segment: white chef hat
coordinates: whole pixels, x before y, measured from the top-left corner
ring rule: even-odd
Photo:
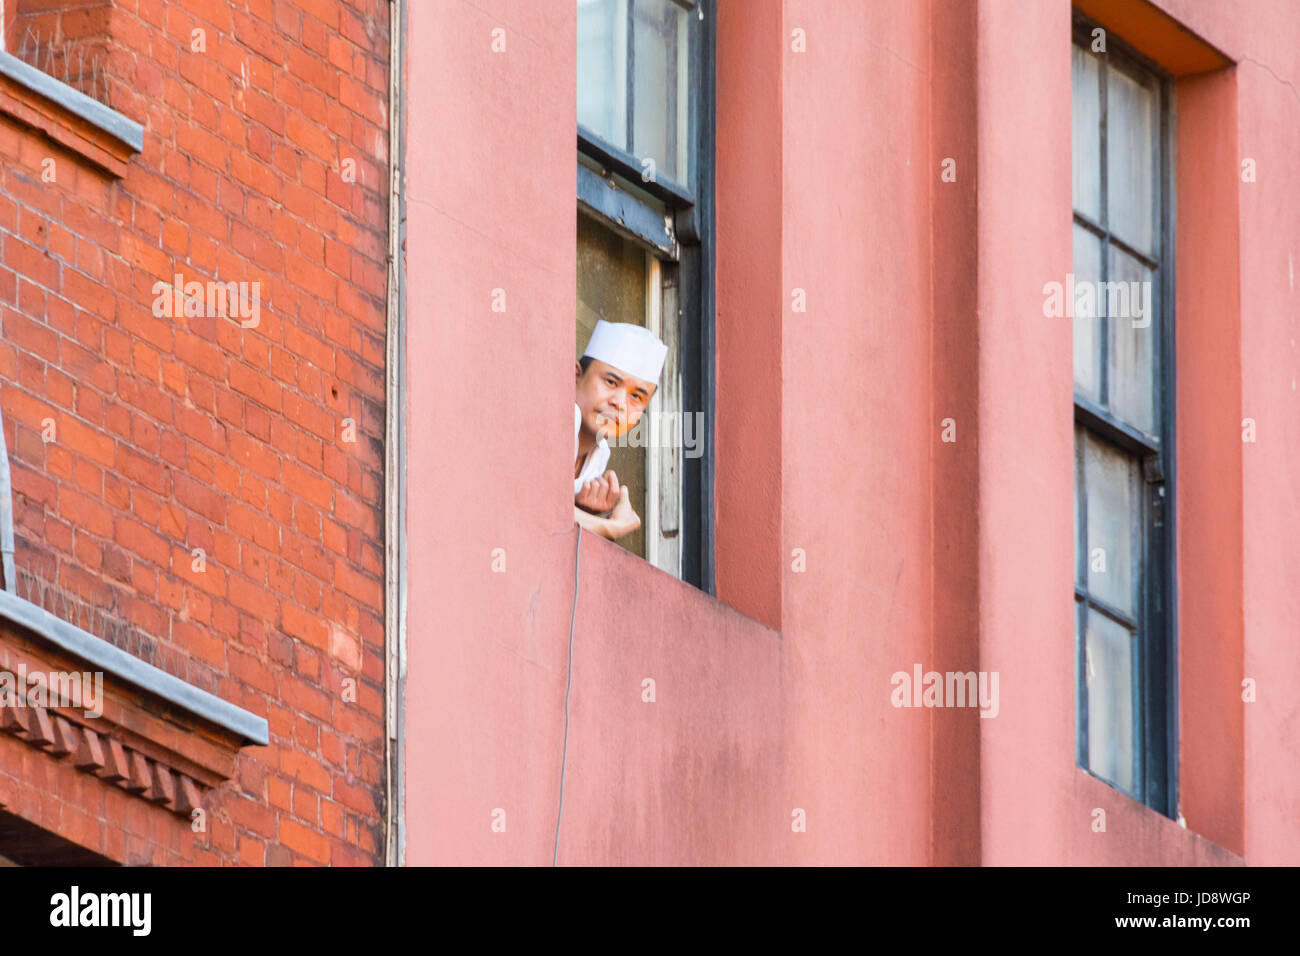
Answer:
[[[667,346],[647,328],[627,323],[612,323],[598,319],[583,356],[590,357],[610,365],[627,374],[657,384],[667,355]]]

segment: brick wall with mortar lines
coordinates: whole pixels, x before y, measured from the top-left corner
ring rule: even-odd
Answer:
[[[108,103],[145,127],[144,147],[121,182],[0,113],[0,395],[12,466],[20,583],[94,606],[117,625],[96,631],[139,657],[268,719],[272,746],[243,751],[235,778],[208,796],[209,828],[179,854],[197,863],[374,863],[383,859],[383,464],[387,187],[388,4],[382,0],[113,0],[108,26],[113,45]],[[153,284],[179,273],[185,280],[260,281],[260,322],[252,329],[222,317],[155,317]],[[124,848],[127,862],[160,862],[175,852],[171,835]],[[356,703],[343,701],[346,678],[356,678]],[[204,549],[206,571],[191,570],[195,548]],[[203,30],[206,52],[194,52],[195,30]],[[346,419],[355,422],[355,442],[344,441]],[[56,181],[42,180],[49,157]],[[51,418],[55,439],[41,435]]]
[[[26,62],[54,76],[93,98],[103,101],[107,98],[108,65],[115,53],[108,45],[110,20],[113,10],[113,0],[3,0],[4,10],[5,50]]]

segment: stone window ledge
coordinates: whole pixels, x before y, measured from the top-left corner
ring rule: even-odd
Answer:
[[[130,159],[143,150],[143,127],[107,106],[8,53],[0,51],[0,112],[44,133],[50,139],[118,178],[125,176]]]

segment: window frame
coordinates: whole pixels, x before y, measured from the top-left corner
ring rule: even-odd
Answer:
[[[711,0],[666,0],[699,16],[698,28],[691,30],[690,55],[696,71],[689,89],[688,187],[666,180],[642,181],[642,167],[637,158],[577,125],[577,195],[579,210],[609,228],[646,244],[661,260],[676,262],[678,299],[678,367],[681,377],[681,409],[684,414],[702,413],[702,432],[694,436],[703,452],[696,458],[681,455],[681,579],[711,595],[716,593],[714,554],[714,453],[716,378],[714,366],[715,242],[714,209],[716,3]]]
[[[688,155],[687,182],[695,185],[688,187],[658,175],[651,181],[641,184],[645,190],[666,203],[690,205],[697,201],[701,134],[704,128],[698,107],[701,86],[691,87],[688,120]],[[635,155],[610,142],[578,122],[579,149],[608,169],[633,182],[641,180],[642,165]],[[635,0],[627,1],[627,97],[627,138],[631,141],[635,118],[633,88]],[[688,53],[702,81],[706,65],[705,48],[713,48],[711,43],[705,44],[705,29],[691,30],[691,47]],[[705,0],[661,0],[697,15],[702,8],[708,8],[700,19],[703,24],[711,14],[713,4]]]
[[[1074,424],[1135,458],[1140,466],[1141,520],[1139,607],[1135,609],[1139,638],[1135,642],[1133,676],[1134,705],[1135,789],[1132,793],[1090,770],[1088,759],[1088,692],[1086,678],[1086,613],[1089,606],[1115,621],[1120,619],[1079,584],[1077,572],[1073,574],[1076,654],[1076,765],[1169,818],[1178,816],[1178,648],[1176,568],[1176,331],[1175,300],[1176,188],[1175,154],[1176,108],[1173,75],[1120,40],[1107,28],[1075,11],[1072,23],[1072,47],[1080,44],[1099,60],[1100,209],[1105,225],[1093,222],[1072,207],[1072,223],[1099,237],[1102,243],[1100,282],[1109,281],[1109,252],[1112,245],[1153,269],[1153,322],[1159,322],[1155,349],[1153,401],[1160,418],[1158,435],[1148,435],[1108,412],[1109,353],[1099,363],[1099,403],[1073,393]],[[1157,162],[1153,184],[1159,204],[1159,239],[1150,255],[1111,235],[1107,205],[1109,200],[1107,85],[1111,65],[1152,79],[1157,99]],[[1086,533],[1076,532],[1076,561],[1088,561]],[[1092,30],[1105,30],[1106,52],[1092,54]],[[1109,348],[1110,316],[1098,320],[1098,334],[1104,348]],[[1086,494],[1075,518],[1086,529]]]

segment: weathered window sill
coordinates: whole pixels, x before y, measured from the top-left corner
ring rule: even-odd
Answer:
[[[143,127],[101,103],[8,53],[0,52],[0,112],[42,132],[52,140],[120,179],[125,176],[130,160],[143,149]]]

